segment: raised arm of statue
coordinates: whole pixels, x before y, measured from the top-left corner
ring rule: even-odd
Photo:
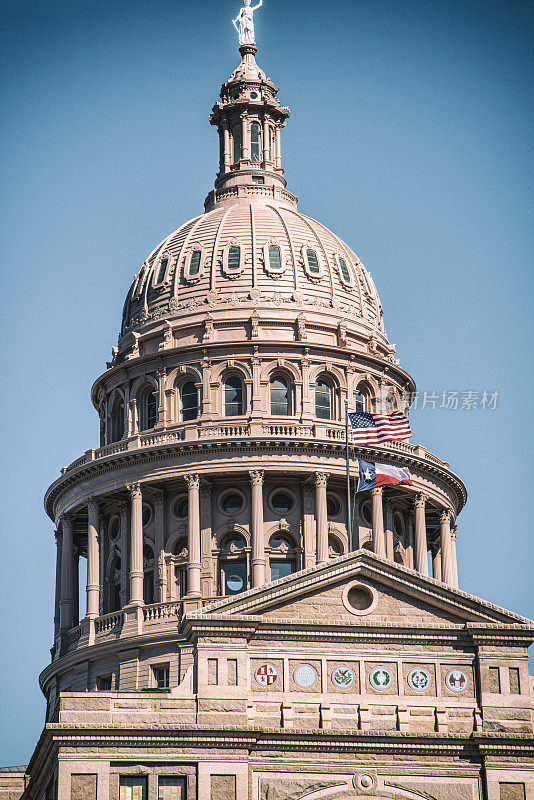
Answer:
[[[260,8],[263,4],[263,0],[259,0],[258,4],[250,9],[253,12]]]
[[[235,20],[232,20],[234,26],[239,34],[239,42],[240,46],[251,44],[255,44],[255,35],[253,17],[254,12],[263,5],[263,0],[259,0],[257,6],[251,7],[251,0],[244,0],[244,4]]]

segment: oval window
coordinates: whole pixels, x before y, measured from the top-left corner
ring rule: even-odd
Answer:
[[[291,511],[294,505],[292,497],[286,492],[281,491],[277,491],[272,495],[271,500],[271,504],[275,512],[279,514],[285,514]]]
[[[144,503],[142,509],[142,521],[143,527],[147,526],[151,523],[152,519],[152,508],[148,503]]]
[[[244,504],[242,497],[238,494],[234,492],[230,492],[224,495],[221,502],[221,506],[223,510],[226,514],[233,515],[239,513],[242,509]]]
[[[346,262],[342,257],[338,257],[339,266],[343,280],[347,283],[351,283],[351,278]]]
[[[341,513],[341,504],[339,499],[335,495],[327,494],[327,514],[329,518],[336,517]]]
[[[188,498],[185,496],[177,499],[174,503],[173,507],[173,511],[176,517],[180,519],[184,519],[188,517]]]

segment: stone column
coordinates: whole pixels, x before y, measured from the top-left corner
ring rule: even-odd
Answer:
[[[385,538],[386,558],[391,561],[394,561],[394,535],[393,510],[393,506],[390,500],[386,499],[384,504],[385,508]]]
[[[200,480],[198,474],[190,474],[184,476],[188,486],[188,548],[189,556],[187,569],[188,571],[188,597],[201,597],[201,557],[200,534],[200,519],[199,496]]]
[[[221,166],[224,172],[228,172],[230,168],[230,146],[228,124],[225,120],[223,123],[223,162]]]
[[[426,524],[425,508],[427,499],[426,494],[419,493],[414,500],[415,518],[415,569],[421,574],[427,576],[428,572],[427,543]]]
[[[167,375],[165,366],[157,372],[158,392],[157,426],[166,427],[167,422],[166,415],[166,379]]]
[[[386,556],[384,537],[383,504],[383,487],[377,487],[371,490],[372,504],[372,533],[373,551],[378,555],[382,557]]]
[[[157,603],[166,601],[163,591],[164,581],[161,567],[166,538],[166,495],[164,491],[157,491],[154,496],[155,522],[155,555],[154,586],[155,602]]]
[[[257,416],[261,415],[262,409],[261,404],[262,400],[261,395],[261,359],[255,354],[252,360],[252,394],[251,411],[253,415]]]
[[[62,535],[59,530],[56,530],[54,535],[56,544],[56,570],[55,593],[54,616],[54,637],[58,635],[60,628],[60,610],[61,588],[61,563],[62,541]]]
[[[458,526],[454,525],[451,530],[451,543],[452,565],[453,581],[452,585],[456,588],[458,588],[458,577],[457,554],[456,549],[457,527]]]
[[[121,607],[127,606],[129,597],[128,580],[129,568],[129,549],[128,522],[128,507],[127,503],[122,503],[119,510],[120,520],[121,563],[121,586],[120,591]]]
[[[328,535],[327,502],[326,492],[328,475],[322,472],[317,472],[315,475],[316,497],[316,514],[317,536],[317,563],[319,564],[328,562],[329,558],[328,549]]]
[[[281,169],[282,165],[281,150],[281,129],[278,127],[276,127],[275,132],[275,165],[276,169]]]
[[[131,506],[130,515],[130,605],[143,605],[144,601],[143,592],[143,580],[144,576],[143,563],[143,537],[142,514],[142,491],[139,482],[128,486],[130,497]]]
[[[445,510],[441,513],[440,520],[440,533],[441,545],[442,567],[442,581],[447,585],[452,586],[454,581],[453,574],[451,534],[450,526],[451,514],[450,510]]]
[[[87,570],[87,611],[86,616],[92,618],[99,616],[100,589],[99,538],[98,532],[99,518],[99,501],[95,498],[89,498],[87,502],[88,516]]]
[[[263,492],[264,470],[253,470],[248,472],[252,489],[251,516],[252,552],[252,584],[254,588],[265,584],[266,563],[265,556],[263,521]]]
[[[433,578],[441,582],[442,578],[441,557],[441,552],[439,542],[435,542],[432,548],[432,556]]]
[[[74,521],[71,516],[65,516],[61,518],[62,536],[61,571],[60,623],[60,631],[66,631],[72,629],[74,610],[74,566],[73,537]]]
[[[316,563],[315,525],[314,516],[314,488],[307,478],[301,485],[302,489],[303,515],[304,562],[304,567],[307,568],[313,567]]]
[[[414,523],[415,515],[413,510],[411,510],[408,515],[407,524],[405,535],[405,540],[406,544],[405,549],[407,564],[406,564],[409,568],[414,569]]]

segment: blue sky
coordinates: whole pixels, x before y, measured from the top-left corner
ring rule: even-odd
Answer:
[[[352,246],[372,273],[381,295],[389,337],[421,391],[499,391],[497,410],[424,409],[412,412],[414,439],[448,461],[469,487],[469,503],[459,519],[460,587],[524,615],[534,616],[532,590],[533,543],[529,455],[531,445],[533,253],[533,9],[529,2],[341,0],[337,3],[266,1],[256,16],[259,63],[279,86],[281,101],[293,112],[282,139],[288,187],[300,197],[300,210],[323,221]],[[1,396],[3,517],[2,556],[3,624],[1,765],[27,763],[43,724],[44,706],[36,678],[49,659],[52,634],[55,547],[50,523],[42,509],[42,494],[64,466],[98,442],[98,420],[89,400],[90,383],[102,372],[117,337],[123,300],[132,276],[157,242],[200,210],[217,170],[217,136],[206,120],[222,83],[239,62],[232,22],[240,3],[151,0],[127,2],[2,0],[2,210],[0,218],[4,392]]]

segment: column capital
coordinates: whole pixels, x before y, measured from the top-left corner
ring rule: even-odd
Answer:
[[[413,504],[415,508],[422,508],[424,509],[429,498],[425,493],[421,492],[416,494],[413,500]]]
[[[61,545],[62,535],[61,531],[59,529],[59,525],[58,527],[54,532],[54,537],[57,548]]]
[[[384,500],[384,506],[386,513],[387,513],[391,514],[393,510],[393,504],[392,500],[388,497],[386,496]]]
[[[65,529],[69,529],[72,531],[74,524],[74,515],[68,514],[62,514],[59,519],[59,523],[61,526],[63,532]]]
[[[209,480],[202,478],[200,481],[200,494],[206,498],[210,496],[212,491],[212,484]]]
[[[383,487],[376,487],[372,489],[371,490],[371,496],[382,496],[383,494]]]
[[[315,480],[315,485],[317,488],[322,487],[326,488],[329,476],[327,473],[321,472],[315,472],[314,476]]]
[[[258,485],[263,485],[264,479],[264,470],[249,470],[249,478],[251,486]]]
[[[156,506],[160,506],[160,507],[164,505],[166,498],[166,492],[163,490],[158,490],[154,493],[153,497],[154,503]]]
[[[200,488],[200,478],[198,473],[190,473],[183,476],[189,490],[198,489]]]
[[[100,504],[98,499],[93,496],[87,499],[86,503],[89,514],[98,514]]]
[[[133,499],[137,497],[141,498],[142,496],[141,483],[134,483],[132,484],[128,484],[126,487],[130,495],[131,499]]]
[[[444,509],[440,514],[440,522],[444,524],[448,523],[450,524],[452,516],[452,511],[449,509]]]
[[[315,490],[315,486],[311,483],[309,477],[301,482],[301,487],[304,497],[313,497]]]

